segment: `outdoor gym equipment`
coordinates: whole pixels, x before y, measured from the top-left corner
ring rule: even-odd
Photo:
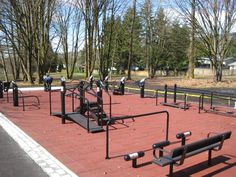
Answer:
[[[218,151],[222,149],[224,141],[227,139],[230,139],[231,135],[231,131],[227,131],[229,132],[226,132],[214,135],[211,135],[211,133],[208,134],[207,138],[197,141],[191,143],[186,145],[182,145],[179,147],[175,148],[170,151],[164,150],[164,146],[162,147],[157,147],[153,148],[153,154],[154,158],[153,163],[162,167],[169,165],[169,175],[167,176],[172,177],[173,175],[173,167],[174,165],[179,166],[183,164],[184,164],[185,159],[204,152],[208,150],[208,165],[212,164],[211,163],[212,155],[212,151]],[[156,152],[156,150],[159,150],[159,157],[157,157]],[[161,151],[167,153],[167,155],[163,156],[163,153],[160,154]]]
[[[51,85],[53,81],[53,78],[48,74],[46,75],[44,75],[43,78],[44,87],[44,91],[50,91],[51,89]]]
[[[94,78],[92,74],[89,78],[89,84],[91,90],[93,88]]]
[[[168,87],[166,84],[164,87],[164,102],[161,102],[162,105],[167,106],[178,108],[186,110],[190,108],[189,107],[187,104],[187,96],[185,92],[184,95],[184,105],[180,105],[182,104],[176,102],[177,98],[177,86],[175,83],[174,88],[173,90],[169,88],[169,91],[172,91],[173,93],[173,101],[172,103],[168,103],[167,100],[168,96]]]
[[[97,82],[96,80],[97,92],[97,97],[98,95],[97,99],[97,103],[102,104],[102,100],[101,99],[99,99],[103,97],[102,84],[103,84],[99,79]]]
[[[108,80],[109,78],[110,77],[106,76],[103,82],[104,83],[104,87],[107,92],[109,89],[109,84]]]
[[[176,133],[176,137],[177,139],[181,139],[181,144],[182,146],[185,145],[186,141],[186,137],[193,135],[192,134],[192,132],[190,131],[183,131],[185,132],[181,132],[177,134]]]
[[[199,99],[198,113],[200,113],[202,109],[203,110],[206,112],[211,113],[213,113],[225,116],[232,117],[236,117],[236,96],[232,94],[221,93],[217,92],[208,92],[206,93],[202,93]],[[208,102],[208,104],[205,103]]]
[[[3,98],[3,83],[4,82],[0,81],[0,98]]]
[[[166,128],[165,137],[166,141],[168,141],[169,127],[169,112],[164,110],[164,111],[153,112],[149,113],[133,115],[129,116],[113,117],[107,122],[106,127],[106,154],[105,159],[110,159],[109,154],[109,127],[110,125],[115,123],[116,121],[120,120],[124,121],[122,120],[131,119],[142,118],[152,115],[162,114],[166,114]]]
[[[18,94],[18,88],[17,84],[13,81],[12,80],[12,85],[13,93],[12,91],[13,95],[13,106],[19,106],[19,104],[18,97],[19,99]]]
[[[140,97],[143,98],[144,98],[145,90],[144,92],[145,86],[145,78],[141,79],[143,80],[140,80],[139,84],[140,90]]]
[[[143,151],[139,151],[137,152],[136,152],[129,154],[124,155],[124,159],[125,161],[129,161],[132,160],[132,167],[135,168],[137,167],[137,159],[145,156],[145,152]]]
[[[118,85],[118,88],[114,89],[113,91],[113,95],[124,95],[125,87],[125,77],[122,77]]]
[[[156,157],[156,149],[162,149],[167,146],[170,145],[170,141],[166,140],[164,141],[163,141],[156,143],[152,145],[153,152],[153,156]],[[159,157],[162,157],[163,155],[163,151],[159,151]]]
[[[4,98],[4,92],[6,92],[7,96],[7,102],[9,102],[9,96],[8,92],[10,88],[10,82],[2,82],[1,80],[1,85],[2,91],[1,92],[2,96],[1,94],[2,97],[0,97],[1,98]]]
[[[36,105],[33,104],[33,105],[38,107],[39,109],[40,107],[40,101],[38,97],[34,95],[24,95],[22,94],[24,93],[19,90],[17,85],[16,82],[12,81],[11,84],[12,84],[12,88],[13,102],[13,106],[18,107],[19,105],[19,98],[21,98],[22,99],[23,111],[25,111],[25,99],[28,98],[35,98],[37,102],[36,101]]]
[[[96,132],[103,131],[102,125],[106,122],[108,118],[107,117],[103,110],[103,103],[102,98],[97,95],[102,94],[98,92],[96,93],[93,89],[89,89],[90,85],[88,82],[84,81],[80,81],[79,84],[69,85],[67,86],[65,80],[61,81],[61,88],[56,90],[52,89],[49,93],[50,107],[50,114],[58,116],[62,118],[62,124],[65,124],[66,119],[67,120],[71,120],[78,124],[89,132],[93,132],[92,133]],[[57,91],[56,92],[60,91],[61,99],[61,112],[59,113],[52,113],[51,109],[51,92]],[[66,96],[70,96],[72,99],[72,112],[70,113],[66,112],[65,99]],[[93,102],[89,101],[85,96],[85,92],[97,98],[97,101]],[[75,112],[74,103],[74,98],[80,99],[79,100],[79,106]],[[97,121],[90,120],[90,115],[92,115],[92,117]],[[100,84],[100,81],[95,83]],[[67,91],[71,92],[67,94],[66,93]]]

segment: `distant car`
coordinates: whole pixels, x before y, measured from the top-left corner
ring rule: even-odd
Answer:
[[[139,70],[142,71],[146,70],[145,69],[143,66],[139,66]]]
[[[131,70],[134,71],[138,71],[139,69],[139,67],[137,66],[131,66]]]
[[[116,71],[118,70],[114,67],[112,67],[107,70],[109,71]]]

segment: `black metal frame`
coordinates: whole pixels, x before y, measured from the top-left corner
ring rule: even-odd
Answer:
[[[21,98],[22,99],[23,111],[25,111],[25,98],[36,98],[37,102],[37,105],[36,105],[39,109],[40,107],[40,101],[38,97],[39,96],[31,95],[24,95],[22,91],[18,89],[18,87],[16,83],[12,83],[12,88],[13,92],[12,90],[13,98],[13,106],[19,106],[19,98]],[[20,96],[17,95],[21,94],[20,95]]]
[[[173,108],[178,108],[186,110],[190,108],[189,107],[187,104],[187,95],[185,92],[184,95],[184,106],[177,105],[179,104],[176,102],[177,98],[177,93],[182,93],[184,92],[178,92],[177,90],[177,86],[175,83],[174,88],[175,89],[168,88],[168,87],[166,84],[164,87],[164,102],[161,102],[162,105],[166,106],[175,107]],[[168,103],[167,100],[168,95],[168,91],[173,91],[174,94],[173,99],[173,103]],[[156,97],[157,97],[158,97],[158,91],[156,91]],[[156,106],[157,104],[157,98],[156,98]]]
[[[22,98],[23,110],[24,112],[25,110],[25,98],[36,98],[37,102],[37,105],[39,109],[40,107],[40,101],[38,97],[39,96],[31,95],[23,95],[23,92],[19,90],[18,89],[18,94],[19,92],[21,96],[18,97],[21,98]]]
[[[111,120],[112,114],[112,98],[110,92],[109,94],[109,89],[106,88],[106,85],[101,84],[101,86],[107,95],[108,95],[109,99],[109,116]]]
[[[233,99],[236,103],[236,96],[234,95],[228,94],[224,94],[216,92],[211,92],[209,93],[202,93],[199,98],[198,109],[198,113],[201,113],[201,110],[205,110],[203,111],[208,112],[218,114],[225,116],[232,117],[236,117],[236,111],[231,111],[234,113],[230,113],[219,111],[214,107],[214,100],[215,98],[225,100],[232,101]],[[204,108],[204,102],[205,98],[211,99],[210,100],[210,106],[209,104],[210,109],[208,109]],[[234,110],[234,108],[222,106],[218,106],[223,108],[225,108],[223,107]]]
[[[164,111],[152,112],[150,113],[140,114],[129,116],[113,117],[107,122],[106,129],[106,155],[105,159],[110,159],[109,154],[109,126],[116,121],[120,120],[124,121],[122,120],[129,119],[134,119],[144,117],[151,115],[160,114],[166,114],[166,141],[168,141],[169,131],[169,112],[165,110]]]
[[[52,114],[52,95],[51,97],[52,92],[59,92],[62,90],[60,89],[56,89],[52,90],[52,88],[49,92],[49,112],[51,116]]]
[[[208,165],[212,164],[211,163],[212,155],[212,150],[217,151],[221,150],[222,146],[223,146],[224,140],[229,139],[231,135],[231,131],[227,131],[229,132],[219,133],[212,137],[211,138],[209,133],[207,136],[207,138],[193,142],[187,145],[181,145],[181,146],[171,150],[171,151],[164,150],[163,147],[159,147],[153,148],[153,154],[154,158],[153,163],[157,164],[163,167],[167,165],[169,165],[169,175],[167,176],[172,177],[173,175],[173,166],[179,166],[183,164],[186,158],[196,155],[203,152],[208,151]],[[165,158],[162,153],[160,155],[160,152],[165,152],[168,154]],[[156,150],[159,150],[159,157],[156,156]],[[168,156],[172,154],[176,154],[175,155],[174,157]],[[179,151],[178,156],[175,151]],[[192,147],[195,146],[195,148]]]

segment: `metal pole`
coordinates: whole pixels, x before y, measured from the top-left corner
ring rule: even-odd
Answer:
[[[49,105],[50,115],[52,115],[52,104],[51,106],[52,102],[51,95],[51,89],[49,92]]]
[[[110,94],[109,96],[110,106],[109,104],[110,108],[109,107],[110,114],[110,118],[111,120],[112,112],[112,102]]]
[[[187,96],[188,95],[184,94],[184,111],[186,111],[187,107],[187,102],[186,104]]]
[[[158,104],[158,90],[156,90],[156,107]]]
[[[121,95],[124,95],[125,85],[125,84],[122,80],[120,83],[120,87]]]
[[[167,115],[166,119],[167,117],[166,124],[166,141],[168,141],[169,131],[169,115],[168,111],[158,111],[160,112],[155,112],[143,114],[141,114],[130,116],[118,117],[114,117],[109,120],[106,125],[106,155],[105,159],[110,159],[109,154],[109,126],[113,120],[121,120],[128,119],[132,118],[132,119],[136,118],[150,115],[159,114],[165,113]]]
[[[203,107],[204,101],[204,93],[202,93],[202,101],[201,110],[203,110],[203,109],[204,105]]]
[[[14,82],[13,84],[13,106],[19,106],[18,95],[18,87]]]
[[[145,83],[140,83],[140,97],[143,98],[144,98],[144,93]]]
[[[167,103],[167,85],[165,85],[164,88],[164,103]]]
[[[165,112],[167,115],[166,130],[166,141],[168,141],[169,131],[169,112],[168,111],[164,111],[163,114]]]
[[[62,86],[61,95],[61,112],[62,116],[61,114],[62,118],[61,116],[62,120],[62,124],[65,124],[66,113],[65,112],[65,87]]]
[[[97,83],[97,97],[98,95],[97,100],[97,104],[98,102],[101,106],[102,102],[102,95],[103,97],[101,85],[100,81],[97,81],[96,85]]]
[[[210,105],[210,109],[213,109],[213,92],[211,92],[211,96]]]
[[[174,93],[173,100],[175,104],[176,102],[176,97],[177,93],[176,95],[177,91],[177,86],[178,85],[174,84]]]
[[[4,82],[0,81],[0,98],[3,98],[3,83]]]
[[[201,101],[202,95],[200,95],[199,98],[199,104],[198,109],[198,113],[200,113],[201,107]]]
[[[79,86],[80,96],[80,114],[83,114],[84,112],[84,88],[83,90],[84,85],[84,81],[81,81]]]
[[[72,112],[74,112],[74,96],[75,96],[74,92],[72,92]]]
[[[107,122],[106,129],[106,155],[105,159],[110,159],[109,156],[109,125],[111,121],[111,119]]]

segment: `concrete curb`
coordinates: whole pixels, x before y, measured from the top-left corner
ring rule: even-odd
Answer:
[[[45,172],[51,177],[78,177],[76,174],[69,169],[53,156],[44,148],[30,137],[12,122],[4,115],[0,112],[0,126],[2,126],[5,131],[12,137],[27,154],[42,168],[44,172]]]

